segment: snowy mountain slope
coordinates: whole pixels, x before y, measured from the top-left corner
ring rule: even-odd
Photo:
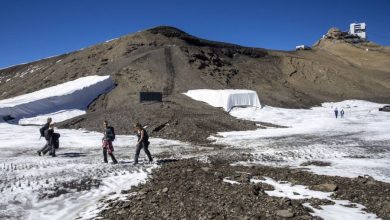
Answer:
[[[88,76],[61,84],[23,95],[3,100],[0,100],[0,116],[10,116],[16,119],[29,118],[34,117],[39,115],[43,115],[65,110],[76,109],[80,110],[80,111],[69,115],[70,118],[81,114],[81,110],[85,110],[89,104],[101,94],[108,92],[115,86],[114,82],[110,76]],[[68,119],[62,112],[61,119]]]

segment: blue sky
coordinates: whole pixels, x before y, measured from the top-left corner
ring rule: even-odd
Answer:
[[[367,25],[367,34],[369,39],[383,45],[390,45],[390,0],[380,0],[364,1],[358,0],[352,1],[280,0],[264,1],[258,0],[224,1],[200,0],[196,1],[172,0],[158,1],[104,0],[65,0],[61,1],[49,0],[0,0],[0,68],[64,53],[93,45],[100,42],[134,32],[161,25],[168,25],[177,27],[193,35],[212,40],[234,43],[246,46],[285,50],[290,50],[299,44],[311,45],[323,35],[329,28],[335,26],[347,31],[350,22],[358,22],[365,21]]]

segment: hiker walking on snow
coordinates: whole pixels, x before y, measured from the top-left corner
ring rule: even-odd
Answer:
[[[55,151],[56,149],[56,144],[58,141],[59,135],[58,133],[54,133],[54,123],[51,123],[48,130],[45,132],[47,132],[46,136],[47,136],[49,140],[48,139],[49,146],[49,155],[53,156],[51,157],[56,157]]]
[[[109,126],[108,121],[104,121],[103,123],[104,129],[104,136],[102,140],[103,155],[104,159],[104,163],[108,163],[107,157],[107,153],[109,154],[114,164],[116,164],[118,163],[114,155],[113,154],[114,149],[112,143],[115,139],[115,132],[113,127],[111,126]]]
[[[344,116],[344,110],[342,108],[340,112],[340,117],[343,118]]]
[[[47,118],[47,120],[46,124],[42,127],[40,129],[40,134],[41,136],[39,137],[44,137],[46,141],[46,144],[41,149],[37,151],[38,155],[41,156],[43,152],[43,154],[46,154],[47,153],[49,145],[49,138],[45,136],[45,132],[48,130],[50,125],[52,121],[52,118],[48,117],[50,118]]]
[[[137,133],[138,140],[136,146],[136,150],[134,162],[134,165],[138,164],[138,160],[141,149],[143,148],[145,153],[147,156],[149,160],[149,162],[152,162],[153,160],[151,155],[148,149],[150,142],[148,141],[149,137],[148,134],[141,124],[137,123],[134,128],[136,133]]]
[[[44,135],[47,141],[47,143],[43,149],[42,149],[38,152],[39,156],[41,156],[41,152],[44,156],[47,152],[51,152],[48,154],[52,156],[52,157],[56,157],[55,151],[58,143],[59,135],[58,133],[54,133],[54,123],[51,123],[48,129],[44,131]]]
[[[335,108],[334,112],[335,114],[336,119],[338,116],[338,110],[339,109]]]

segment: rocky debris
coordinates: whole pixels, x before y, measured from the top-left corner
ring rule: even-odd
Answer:
[[[148,193],[141,195],[138,194],[130,198],[130,192],[128,200],[118,205],[115,201],[109,203],[109,209],[103,211],[98,215],[105,219],[185,219],[232,219],[247,219],[278,218],[277,210],[290,210],[297,219],[305,218],[310,219],[310,214],[300,202],[282,198],[268,196],[264,191],[273,188],[266,184],[254,184],[248,181],[251,177],[250,172],[246,172],[240,169],[238,170],[228,164],[218,164],[212,163],[208,168],[198,161],[192,160],[182,160],[170,163],[166,163],[159,169],[155,171],[149,181],[145,184],[131,189],[131,192],[144,191]],[[235,184],[222,184],[221,177],[234,177],[245,183],[239,185]],[[282,213],[282,215],[290,216],[290,213]]]
[[[126,194],[130,193],[130,190],[121,190],[121,194]]]
[[[382,207],[381,211],[384,213],[390,213],[390,201],[387,201],[382,203]],[[387,217],[389,217],[388,215]]]
[[[302,166],[309,166],[311,165],[324,167],[325,166],[331,166],[331,163],[330,162],[320,161],[309,161],[305,162],[299,165]]]
[[[294,216],[294,213],[289,210],[277,210],[276,212],[276,216],[278,216],[284,218],[290,218]]]
[[[206,144],[211,142],[207,138],[216,132],[238,130],[250,130],[258,128],[253,122],[236,119],[223,110],[201,103],[195,101],[183,95],[179,95],[174,97],[165,99],[163,103],[142,103],[122,104],[116,108],[104,110],[99,109],[93,110],[99,106],[90,106],[91,111],[86,115],[74,118],[65,122],[59,123],[59,127],[66,128],[77,128],[81,127],[96,131],[101,131],[101,121],[105,119],[110,114],[110,122],[115,128],[116,134],[133,134],[132,124],[136,122],[140,122],[147,127],[147,131],[151,137],[155,137],[178,140],[188,142]],[[101,96],[98,102],[105,102]]]
[[[216,172],[215,171],[214,176],[218,178],[216,179],[222,180],[223,178],[223,174],[220,172]]]
[[[249,173],[238,173],[228,178],[230,180],[231,180],[241,183],[249,183],[251,178],[252,178],[252,175]]]
[[[333,27],[329,29],[325,36],[327,37],[325,38],[334,39],[342,39],[349,34],[346,32],[342,32],[340,29]]]
[[[314,208],[318,208],[322,205],[330,205],[334,204],[331,200],[311,199],[293,200],[288,198],[272,197],[267,195],[266,191],[274,190],[273,186],[263,183],[252,183],[250,179],[260,179],[264,176],[272,178],[278,181],[294,182],[296,184],[321,187],[333,192],[333,198],[338,199],[344,199],[367,206],[367,212],[372,212],[384,219],[390,219],[387,212],[389,208],[388,195],[390,184],[378,182],[374,185],[368,185],[362,182],[362,178],[349,179],[340,177],[322,176],[299,170],[291,170],[287,168],[278,168],[262,166],[255,166],[245,167],[228,165],[233,161],[209,157],[210,161],[207,167],[201,162],[191,159],[181,160],[163,164],[161,168],[152,173],[152,176],[148,182],[131,189],[128,195],[128,200],[118,205],[111,201],[108,209],[101,212],[99,216],[105,219],[126,219],[130,218],[141,219],[192,219],[276,219],[280,218],[301,219],[321,219],[310,214],[314,211],[302,204],[310,203]],[[221,180],[225,178],[241,183],[239,184],[224,184]],[[141,191],[146,193],[133,194]]]
[[[314,199],[310,199],[308,202],[310,203],[310,205],[317,209],[323,209],[319,206],[326,205],[334,205],[335,203],[333,201],[329,200]]]
[[[209,167],[202,167],[201,169],[206,172],[209,172],[211,168]]]
[[[377,181],[372,177],[370,176],[358,176],[358,181],[364,184],[371,185],[375,185]]]
[[[159,34],[163,35],[169,38],[177,38],[182,40],[188,44],[188,45],[201,47],[202,48],[208,47],[221,49],[222,53],[231,58],[236,54],[240,54],[248,56],[254,58],[258,58],[263,57],[267,55],[267,51],[263,49],[257,48],[252,48],[244,47],[228,43],[219,42],[202,39],[198,38],[187,33],[174,27],[166,26],[161,26],[154,28],[147,30],[155,35]]]
[[[77,179],[65,182],[58,183],[54,182],[54,185],[42,188],[40,191],[39,199],[49,198],[53,198],[58,197],[64,194],[77,191],[78,192],[91,190],[91,188],[98,188],[101,184],[101,179],[97,179],[89,177],[86,177],[82,179]],[[51,183],[50,182],[47,178],[46,183],[47,184]]]
[[[335,184],[329,183],[323,183],[325,184],[320,184],[311,186],[310,189],[318,191],[329,192],[333,192],[337,190],[338,188],[339,187]]]

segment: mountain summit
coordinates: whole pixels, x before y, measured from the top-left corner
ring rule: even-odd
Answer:
[[[46,59],[0,70],[0,100],[34,91],[88,75],[111,75],[118,86],[109,93],[100,97],[89,105],[88,114],[67,122],[63,126],[78,127],[86,127],[97,130],[100,125],[99,120],[105,118],[117,118],[118,130],[128,134],[128,122],[140,120],[150,124],[160,136],[169,137],[176,135],[169,127],[190,133],[185,137],[191,140],[207,136],[212,131],[235,130],[253,128],[252,124],[236,120],[226,113],[222,113],[217,117],[213,117],[220,111],[204,104],[200,104],[181,94],[192,89],[248,89],[257,91],[262,104],[285,107],[309,107],[327,101],[338,101],[348,99],[361,99],[379,102],[388,102],[390,98],[390,56],[388,48],[368,42],[354,44],[338,38],[323,38],[315,44],[312,50],[294,51],[278,51],[246,47],[233,44],[213,41],[198,38],[174,27],[161,26],[125,36],[77,51]],[[139,91],[162,91],[164,96],[164,104],[141,105],[138,101]],[[337,29],[332,29],[331,33],[337,35]]]

